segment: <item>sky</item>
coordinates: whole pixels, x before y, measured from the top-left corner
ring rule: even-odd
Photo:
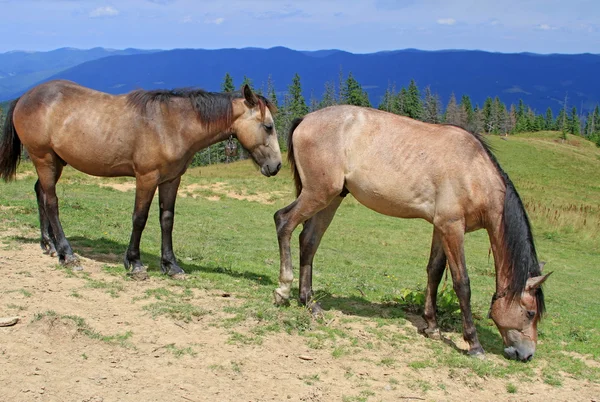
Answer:
[[[426,50],[455,49],[475,49],[507,53],[517,52],[552,53],[600,53],[600,0],[590,0],[325,0],[284,1],[278,0],[120,0],[0,0],[0,52],[15,50],[44,51],[65,47],[88,49],[93,47],[154,49],[199,48],[205,49],[283,46],[298,50],[339,49],[355,53],[362,53],[411,48]]]

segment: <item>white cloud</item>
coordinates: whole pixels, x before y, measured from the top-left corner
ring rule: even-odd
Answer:
[[[191,23],[193,20],[191,16],[186,16],[180,21],[183,23]]]
[[[95,9],[90,12],[89,17],[94,18],[109,17],[113,17],[119,15],[119,11],[116,9],[110,6],[105,6],[107,7],[99,7]]]
[[[441,18],[437,20],[437,23],[443,25],[454,25],[456,22],[456,20],[452,18]]]
[[[219,18],[213,19],[209,19],[205,20],[205,23],[210,24],[214,24],[218,25],[222,24],[225,20],[224,18],[220,17]]]
[[[556,30],[559,28],[550,25],[548,24],[540,24],[535,27],[539,30],[546,30],[544,31],[552,30]]]

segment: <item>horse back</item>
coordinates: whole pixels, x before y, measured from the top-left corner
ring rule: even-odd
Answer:
[[[387,215],[408,218],[422,218],[432,222],[441,214],[460,217],[474,228],[481,226],[482,212],[501,208],[505,184],[481,143],[474,135],[458,127],[425,123],[401,116],[376,110],[345,105],[327,108],[307,115],[294,134],[294,144],[299,171],[304,174],[303,187],[310,186],[311,179],[323,183],[323,178],[318,178],[318,171],[326,171],[328,176],[332,176],[326,186],[344,186],[357,200],[370,208]],[[308,178],[307,170],[313,173]]]
[[[133,174],[131,161],[135,138],[127,134],[123,122],[131,113],[123,96],[114,96],[87,88],[67,80],[55,80],[36,86],[22,96],[16,106],[14,113],[14,122],[16,130],[24,146],[33,158],[44,158],[49,154],[56,154],[65,162],[86,173],[96,175],[129,175]]]

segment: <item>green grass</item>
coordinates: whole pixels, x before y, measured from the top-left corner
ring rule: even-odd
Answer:
[[[74,323],[78,332],[92,339],[125,347],[134,347],[129,340],[133,334],[130,330],[123,334],[105,335],[91,328],[86,322],[84,318],[74,315],[61,315],[52,310],[46,310],[48,311],[37,313],[35,314],[32,321],[34,322],[42,320],[44,318],[48,318],[52,320],[57,320],[70,321]]]
[[[217,290],[234,295],[241,302],[222,309],[227,318],[217,324],[227,329],[230,343],[259,344],[274,333],[281,332],[303,336],[309,348],[323,350],[340,359],[387,344],[402,353],[417,335],[403,329],[411,312],[421,314],[432,228],[427,222],[384,217],[358,204],[350,195],[342,204],[315,257],[314,290],[325,311],[345,313],[343,318],[333,323],[331,314],[316,322],[305,309],[293,302],[283,309],[272,305],[272,292],[278,281],[278,248],[272,213],[293,201],[293,187],[288,168],[269,180],[261,176],[249,161],[224,165],[190,169],[182,179],[182,189],[195,183],[210,190],[193,191],[199,197],[178,197],[174,234],[175,253],[189,276],[185,282],[170,281],[160,274],[160,231],[156,204],[152,208],[142,240],[142,257],[152,276],[165,281],[160,288],[148,290],[142,301],[137,299],[152,316],[187,321],[199,319],[209,313],[194,304],[193,290]],[[539,327],[539,345],[534,360],[527,364],[497,359],[479,360],[464,356],[442,342],[426,341],[430,356],[415,356],[409,366],[414,370],[443,368],[482,377],[509,377],[512,384],[538,378],[553,386],[560,386],[566,376],[600,383],[600,370],[583,360],[600,361],[600,299],[596,296],[600,285],[597,269],[600,258],[600,149],[580,138],[572,137],[561,143],[558,132],[510,136],[507,142],[491,136],[490,141],[502,166],[516,185],[530,216],[540,260],[547,261],[546,270],[555,272],[545,286],[548,314]],[[120,263],[129,241],[134,194],[97,186],[98,181],[67,167],[58,188],[63,226],[76,253],[107,263],[104,271],[116,276],[114,282],[89,282],[91,287],[103,289],[118,297],[127,286]],[[488,257],[489,241],[484,230],[467,235],[465,249],[472,290],[472,307],[480,340],[488,354],[502,356],[502,341],[495,326],[486,316],[495,285],[493,261]],[[37,211],[33,187],[35,175],[0,186],[0,227],[38,231]],[[450,282],[440,298],[441,317],[447,330],[460,331],[460,315],[456,315],[456,302]],[[223,182],[229,192],[240,194],[266,194],[273,204],[236,200],[209,189],[217,182]],[[344,324],[357,322],[373,324],[364,327],[369,339],[357,338]],[[292,258],[297,269],[299,228],[293,238]],[[372,363],[392,367],[399,364],[392,356]],[[29,238],[14,236],[12,242],[31,242]],[[431,384],[414,384],[425,393]],[[31,165],[22,164],[20,172],[33,170]],[[297,272],[292,297],[297,298]],[[217,194],[219,202],[203,198]],[[367,395],[351,397],[361,401]]]

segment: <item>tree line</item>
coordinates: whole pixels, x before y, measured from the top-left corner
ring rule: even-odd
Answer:
[[[549,131],[559,131],[565,139],[567,134],[580,135],[595,142],[600,147],[600,109],[598,105],[586,115],[580,115],[576,106],[568,107],[568,97],[564,100],[563,107],[555,117],[551,107],[543,113],[538,113],[522,100],[515,104],[506,105],[499,97],[488,97],[481,106],[473,102],[468,95],[462,95],[459,99],[453,92],[444,108],[439,95],[428,86],[421,90],[413,78],[406,87],[397,88],[395,84],[390,83],[377,107],[378,109],[430,123],[441,123],[457,125],[473,132],[506,135],[524,132]],[[287,133],[293,120],[310,112],[333,105],[346,104],[369,107],[376,107],[371,102],[367,93],[350,71],[346,76],[341,69],[338,79],[326,82],[319,98],[313,92],[307,102],[304,96],[299,74],[295,74],[282,97],[278,97],[273,80],[270,75],[265,85],[257,88],[249,78],[244,76],[242,84],[247,84],[258,93],[268,98],[279,110],[274,118],[281,148],[285,151]],[[213,146],[197,154],[193,165],[199,165],[226,161],[223,146]],[[235,91],[236,86],[231,75],[227,72],[221,86],[222,92]],[[240,151],[240,158],[248,157]]]
[[[487,97],[482,106],[473,103],[468,95],[462,95],[459,100],[453,92],[444,108],[439,95],[428,86],[421,90],[413,78],[406,87],[397,88],[395,84],[390,83],[377,107],[378,109],[430,123],[454,124],[473,132],[505,135],[523,132],[547,131],[559,131],[565,139],[567,133],[581,136],[593,141],[600,147],[600,108],[597,104],[594,109],[585,115],[580,115],[576,106],[568,107],[568,97],[564,98],[563,107],[555,118],[551,107],[542,114],[537,112],[521,100],[516,104],[507,105],[501,101],[499,97]],[[274,117],[280,145],[286,151],[286,136],[293,120],[310,112],[333,105],[346,104],[368,107],[373,107],[367,93],[350,71],[346,76],[341,69],[337,80],[325,82],[322,94],[318,98],[313,92],[307,102],[303,94],[300,75],[296,73],[281,98],[270,75],[261,87],[256,87],[249,77],[244,76],[240,86],[247,84],[256,92],[268,98],[277,108],[278,112]],[[196,153],[191,166],[197,166],[230,161],[230,157],[225,155],[225,146],[218,144]],[[231,75],[226,72],[220,89],[224,92],[233,92],[237,88]],[[238,158],[243,159],[249,157],[238,143]],[[3,127],[4,114],[0,105],[0,127]]]

